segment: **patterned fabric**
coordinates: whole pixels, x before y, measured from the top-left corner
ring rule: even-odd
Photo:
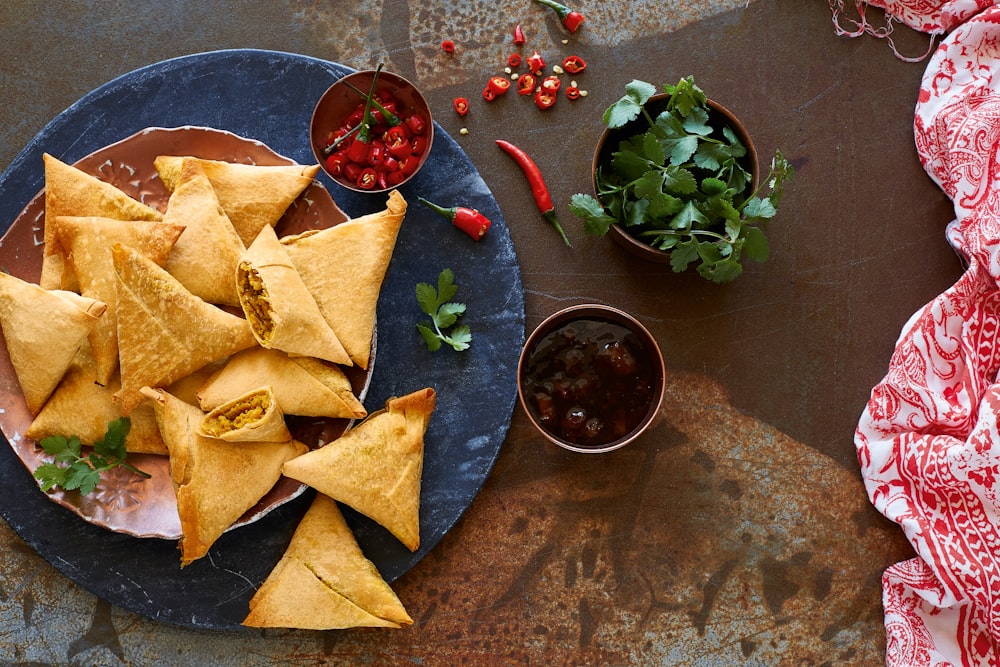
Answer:
[[[1000,665],[1000,457],[1000,236],[1000,6],[981,0],[887,0],[878,4],[918,30],[952,30],[928,62],[913,120],[918,157],[930,176],[954,202],[955,220],[948,225],[945,238],[967,262],[967,269],[954,285],[912,316],[901,332],[885,378],[874,388],[856,430],[855,443],[869,499],[880,512],[900,525],[916,552],[916,558],[889,567],[883,575],[883,597],[888,644],[886,658],[888,666]]]

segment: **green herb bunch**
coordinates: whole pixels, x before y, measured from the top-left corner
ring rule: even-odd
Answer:
[[[59,487],[68,491],[77,490],[85,496],[93,491],[100,482],[102,473],[119,465],[146,479],[151,476],[124,461],[127,455],[125,441],[131,426],[129,418],[123,417],[109,423],[104,438],[94,443],[89,454],[85,452],[78,436],[49,436],[38,442],[45,452],[55,458],[52,462],[42,464],[33,472],[44,492]]]
[[[466,324],[457,324],[457,320],[466,310],[465,304],[451,301],[458,289],[454,282],[454,273],[446,268],[439,273],[436,290],[432,284],[421,282],[416,285],[415,293],[417,302],[421,310],[431,320],[419,322],[417,328],[429,350],[436,351],[445,343],[457,351],[463,351],[469,348],[472,340],[472,333]]]
[[[619,224],[632,236],[670,254],[671,269],[679,273],[697,261],[698,274],[718,284],[732,281],[742,273],[742,257],[763,261],[769,256],[769,245],[763,228],[776,213],[785,181],[792,179],[793,169],[778,150],[773,158],[768,176],[754,192],[748,193],[753,176],[740,162],[747,150],[730,126],[711,113],[705,94],[690,76],[663,87],[668,96],[664,109],[654,118],[646,104],[657,91],[655,85],[635,79],[626,86],[626,94],[606,110],[602,121],[612,130],[624,128],[641,117],[647,122],[620,142],[609,163],[599,167],[595,176],[598,198],[585,194],[572,195],[569,209],[584,221],[586,233],[603,237],[612,224]],[[770,192],[763,196],[765,185]]]

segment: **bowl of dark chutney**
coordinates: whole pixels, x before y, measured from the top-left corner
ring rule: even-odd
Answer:
[[[518,389],[520,402],[530,421],[545,438],[563,448],[580,453],[600,453],[620,448],[634,441],[648,428],[659,412],[665,394],[665,368],[662,353],[653,335],[638,320],[622,310],[601,304],[581,304],[563,309],[547,317],[529,336],[523,348],[518,365]]]

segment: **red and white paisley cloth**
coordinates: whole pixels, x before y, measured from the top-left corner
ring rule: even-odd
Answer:
[[[899,21],[924,32],[946,35],[927,63],[915,111],[914,130],[918,156],[929,175],[953,201],[955,219],[946,227],[946,239],[964,259],[967,269],[954,285],[914,314],[902,329],[885,378],[874,388],[856,429],[855,446],[869,499],[878,510],[901,526],[917,554],[913,559],[890,566],[883,574],[883,597],[887,635],[886,662],[890,667],[1000,665],[1000,346],[1000,0],[872,0],[867,4],[883,8]]]

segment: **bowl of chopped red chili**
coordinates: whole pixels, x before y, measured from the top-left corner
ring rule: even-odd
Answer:
[[[518,365],[518,388],[521,405],[533,425],[549,441],[568,450],[584,453],[608,452],[632,443],[649,428],[659,414],[665,392],[665,368],[663,356],[653,334],[634,317],[619,309],[599,304],[582,304],[561,310],[549,316],[530,334],[523,348]]]
[[[310,127],[310,139],[313,152],[324,172],[338,184],[353,191],[377,193],[400,187],[412,178],[425,163],[433,142],[433,123],[429,106],[420,91],[407,79],[387,71],[378,69],[354,72],[335,82],[320,98],[313,112]]]

